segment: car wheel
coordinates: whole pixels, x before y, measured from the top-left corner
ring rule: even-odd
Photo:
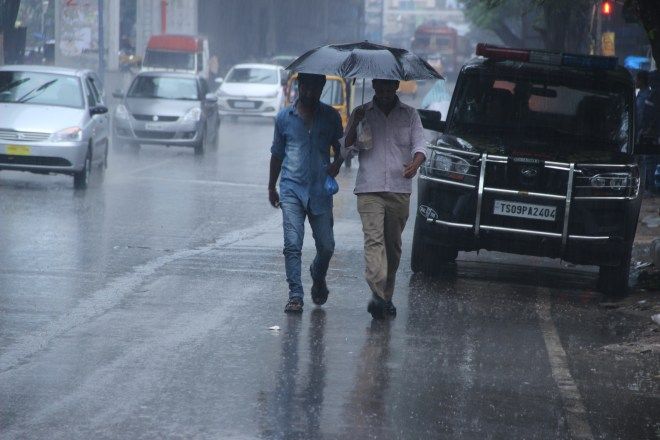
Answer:
[[[91,154],[88,148],[83,168],[79,171],[73,173],[74,181],[74,189],[86,189],[88,185],[90,175],[92,166],[91,159]]]
[[[194,145],[194,154],[196,155],[200,155],[200,156],[204,154],[205,146],[207,137],[206,135],[206,131],[205,127],[202,133],[202,138],[199,142]]]
[[[623,255],[620,264],[616,266],[600,266],[599,271],[598,284],[598,288],[606,297],[613,298],[622,298],[626,296],[628,292],[629,286],[630,265],[632,252],[632,242]]]
[[[103,171],[107,169],[108,165],[109,143],[108,145],[106,142],[104,153],[102,162],[99,165],[99,169]]]

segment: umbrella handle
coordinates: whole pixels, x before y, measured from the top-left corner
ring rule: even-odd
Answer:
[[[362,105],[364,105],[364,101],[365,87],[365,78],[363,78],[362,91]]]

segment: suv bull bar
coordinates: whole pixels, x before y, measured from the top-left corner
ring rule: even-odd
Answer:
[[[476,185],[428,175],[429,170],[434,170],[427,160],[424,166],[427,174],[420,174],[420,179],[437,183],[469,189],[476,189],[477,193],[475,218],[473,223],[460,223],[447,221],[435,218],[426,217],[427,223],[433,223],[443,225],[451,228],[472,229],[478,239],[481,230],[502,232],[551,238],[561,239],[563,252],[569,240],[588,241],[592,242],[607,241],[615,238],[610,236],[573,235],[568,233],[572,203],[583,201],[594,201],[598,200],[621,201],[636,199],[639,195],[640,183],[638,172],[637,164],[612,164],[570,163],[547,161],[543,161],[543,167],[556,170],[565,171],[567,175],[566,190],[565,194],[556,194],[509,189],[490,186],[485,186],[487,164],[491,162],[498,163],[508,163],[510,157],[483,153],[479,153],[432,145],[426,146],[437,154],[443,154],[450,157],[458,157],[463,156],[476,161],[471,167],[478,168],[478,174],[462,173],[466,176],[478,177]],[[486,224],[482,223],[482,209],[483,197],[485,193],[489,193],[560,201],[564,201],[565,205],[562,232],[554,232],[506,227]],[[573,191],[577,188],[587,188],[588,186],[576,185],[576,178],[589,179],[582,176],[585,170],[596,169],[618,171],[633,171],[630,187],[632,194],[624,196],[575,196]]]

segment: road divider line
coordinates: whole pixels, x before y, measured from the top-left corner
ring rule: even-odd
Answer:
[[[261,188],[265,190],[266,186],[262,184],[245,183],[225,181],[215,180],[191,179],[182,179],[161,177],[141,176],[136,176],[132,178],[140,180],[150,180],[183,183],[200,184],[216,186],[248,187],[255,188]]]
[[[231,244],[269,232],[276,228],[281,228],[281,216],[279,212],[268,217],[263,221],[252,226],[240,230],[232,231],[218,238],[214,242],[204,246],[191,249],[184,249],[177,252],[159,257],[136,267],[132,272],[119,277],[103,288],[94,292],[67,313],[47,324],[41,329],[20,338],[0,355],[0,374],[4,373],[17,367],[26,362],[29,357],[46,348],[53,339],[82,324],[106,312],[119,304],[128,295],[135,291],[160,269],[165,266],[176,261],[197,256]]]
[[[553,378],[560,392],[567,419],[568,428],[573,439],[593,439],[592,431],[586,417],[586,413],[579,390],[570,373],[566,354],[551,316],[550,290],[541,288],[537,296],[536,309],[549,358]]]

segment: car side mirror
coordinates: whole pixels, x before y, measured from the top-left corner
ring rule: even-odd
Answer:
[[[91,107],[89,111],[91,116],[98,115],[102,115],[108,113],[108,109],[107,107],[102,105],[97,105],[99,106]]]
[[[214,93],[208,93],[205,95],[205,99],[207,102],[214,103],[218,101],[218,98],[216,94]]]
[[[224,81],[225,80],[221,77],[217,77],[219,78],[215,78],[214,81],[216,84],[221,85]]]
[[[650,138],[643,138],[635,144],[634,153],[637,155],[660,155],[660,138],[656,139]]]
[[[113,91],[112,95],[113,97],[118,99],[122,99],[124,96],[123,92],[121,90],[117,89],[118,90]]]
[[[446,122],[442,121],[442,117],[441,112],[437,111],[418,109],[418,113],[422,122],[422,126],[426,129],[435,131],[439,132],[443,132],[446,128]]]

